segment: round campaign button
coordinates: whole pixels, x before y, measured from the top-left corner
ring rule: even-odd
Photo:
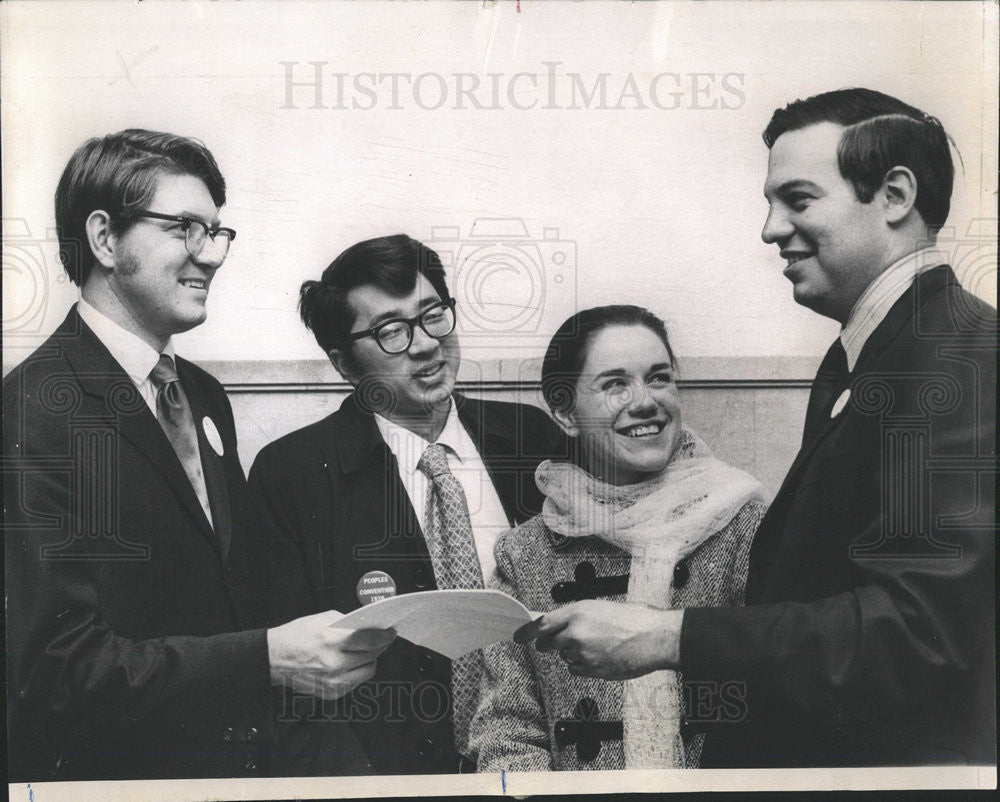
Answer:
[[[830,419],[837,417],[845,408],[850,398],[850,389],[846,389],[838,398],[831,411]]]
[[[216,426],[210,417],[206,416],[202,420],[202,425],[205,436],[209,444],[219,457],[223,456],[224,452],[224,448],[221,436]]]
[[[359,602],[364,606],[396,595],[396,584],[390,575],[381,571],[369,571],[362,576],[357,585],[357,595]]]

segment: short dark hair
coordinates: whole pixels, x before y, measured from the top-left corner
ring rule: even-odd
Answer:
[[[592,343],[598,333],[611,326],[643,326],[652,332],[662,341],[668,352],[672,364],[676,367],[677,363],[670,344],[666,326],[660,318],[647,309],[632,305],[608,305],[583,310],[568,318],[554,334],[546,350],[542,366],[541,387],[544,400],[552,412],[569,412],[575,404],[575,389]]]
[[[396,296],[402,296],[412,291],[416,285],[418,275],[425,275],[442,300],[450,298],[440,257],[435,251],[404,233],[360,242],[343,251],[324,271],[319,281],[307,280],[300,287],[299,311],[304,324],[313,333],[324,352],[343,343],[355,321],[354,314],[347,301],[348,292],[359,286],[372,285]]]
[[[887,94],[866,88],[846,88],[796,100],[775,112],[763,133],[764,142],[770,149],[782,134],[823,122],[831,122],[845,127],[838,148],[837,158],[841,175],[852,184],[857,198],[863,203],[870,203],[886,174],[893,166],[905,166],[913,172],[917,180],[916,208],[926,225],[932,228],[941,228],[949,216],[954,170],[949,144],[954,144],[938,119]]]
[[[95,261],[88,244],[86,222],[92,211],[102,209],[112,216],[111,226],[115,233],[124,232],[135,220],[134,214],[149,203],[156,191],[157,178],[162,174],[191,175],[203,180],[217,208],[223,206],[226,199],[225,181],[210,151],[198,140],[173,134],[137,129],[127,129],[117,133],[87,140],[74,152],[62,174],[55,195],[55,214],[61,261],[70,279],[80,286],[86,282]]]

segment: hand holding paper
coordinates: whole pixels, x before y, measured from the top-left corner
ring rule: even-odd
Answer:
[[[527,643],[534,639],[538,651],[558,651],[566,662],[570,674],[613,680],[631,679],[659,670],[680,668],[679,645],[684,610],[663,610],[645,604],[612,602],[599,600],[584,600],[557,609],[518,630],[514,637],[516,642]]]
[[[333,630],[346,617],[332,610],[300,618],[267,631],[268,654],[272,685],[287,685],[297,691],[328,699],[339,698],[374,676],[377,657],[391,644],[395,637],[390,625],[365,631]]]
[[[436,651],[452,659],[492,643],[513,639],[514,632],[537,617],[518,601],[500,591],[487,589],[469,590],[452,589],[418,592],[392,597],[355,610],[330,625],[335,628],[366,629],[394,629],[398,635],[414,643]]]

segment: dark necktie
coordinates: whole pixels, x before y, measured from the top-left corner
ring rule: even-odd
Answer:
[[[820,434],[830,418],[835,402],[849,386],[850,378],[846,354],[841,339],[838,337],[829,349],[820,366],[812,386],[807,409],[803,435],[802,447],[804,448]]]
[[[431,444],[418,461],[418,468],[430,479],[425,510],[425,535],[438,589],[471,589],[484,587],[482,571],[475,545],[466,497],[460,483],[449,468],[445,447],[440,444]],[[452,688],[453,720],[456,750],[462,753],[467,752],[469,723],[478,703],[479,685],[482,672],[482,653],[478,650],[452,660]]]
[[[192,411],[170,355],[163,354],[149,375],[157,390],[156,403],[157,419],[171,443],[210,523],[213,519]]]

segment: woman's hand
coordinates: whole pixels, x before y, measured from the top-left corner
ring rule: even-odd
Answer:
[[[565,606],[521,627],[514,635],[515,642],[525,643],[535,639],[538,651],[557,650],[566,662],[569,672],[575,675],[614,680],[631,679],[657,670],[678,668],[680,636],[684,610],[664,610],[644,605],[587,600]]]

